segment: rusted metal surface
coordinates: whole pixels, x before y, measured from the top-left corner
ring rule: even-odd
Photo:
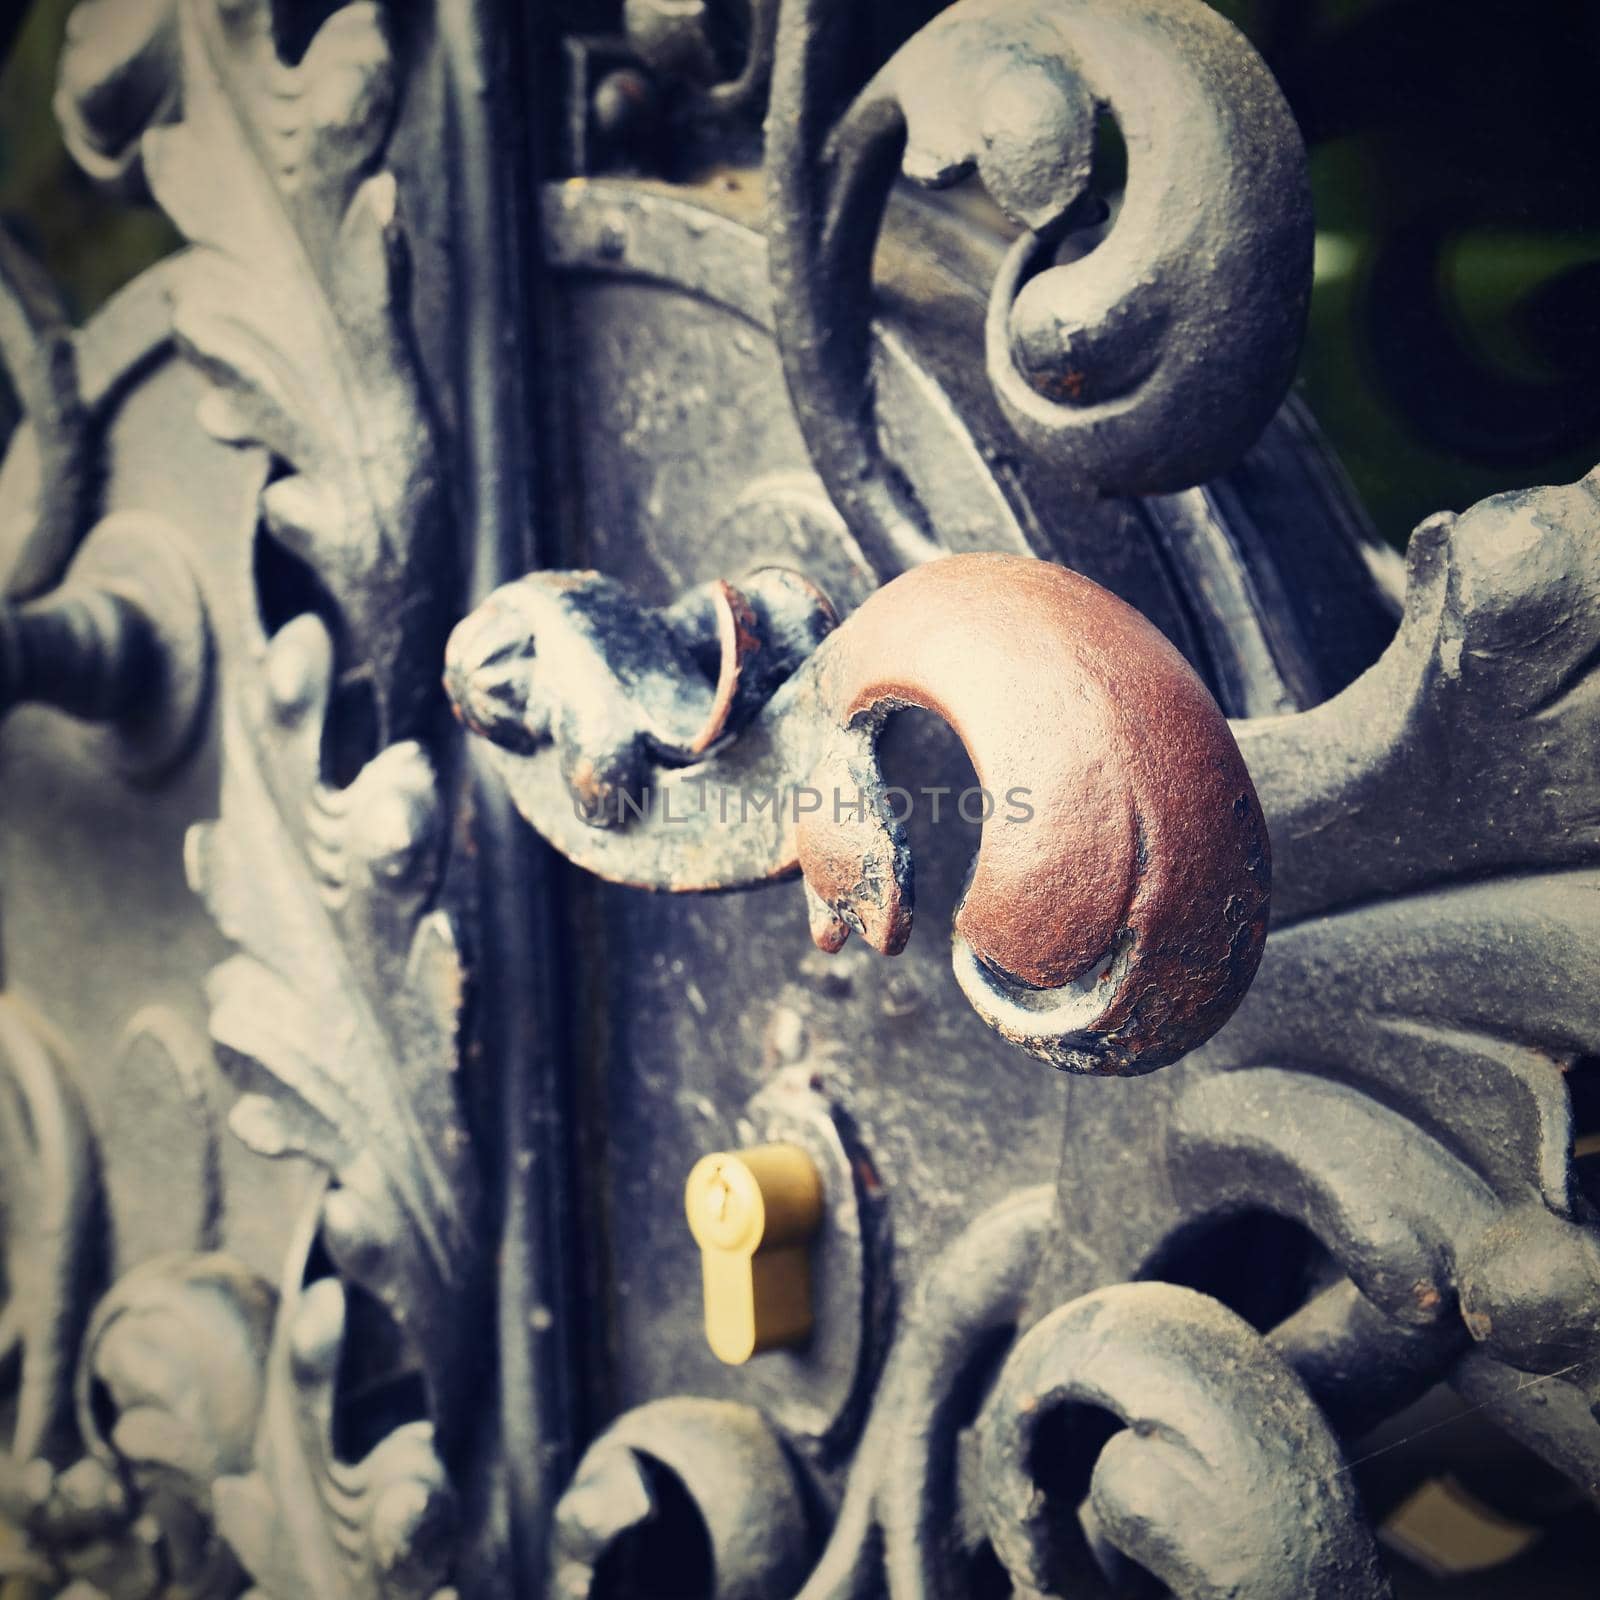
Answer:
[[[892,712],[917,707],[943,717],[963,740],[979,781],[969,803],[983,819],[982,839],[956,922],[955,967],[966,994],[988,1023],[1032,1053],[1070,1070],[1128,1073],[1166,1064],[1211,1035],[1240,1001],[1260,959],[1270,892],[1270,855],[1259,803],[1224,718],[1192,669],[1147,620],[1090,581],[1056,566],[998,554],[972,554],[928,564],[884,587],[797,667],[741,738],[695,761],[733,678],[765,660],[769,684],[832,616],[798,581],[756,574],[764,589],[801,603],[798,613],[765,603],[765,626],[747,602],[747,625],[735,626],[726,585],[711,587],[712,602],[649,610],[597,574],[535,574],[498,592],[456,631],[448,653],[447,685],[462,720],[500,748],[501,769],[524,816],[571,859],[617,881],[677,891],[740,887],[802,872],[817,945],[835,952],[853,930],[884,954],[898,954],[911,934],[914,874],[902,821],[914,797],[885,783],[875,747]],[[714,670],[697,663],[694,632],[721,608],[720,658]]]
[[[957,731],[971,758],[989,815],[956,923],[958,968],[970,998],[1009,1037],[1078,1070],[1141,1070],[1166,1063],[1214,1032],[1249,988],[1265,937],[1271,870],[1267,833],[1253,786],[1223,716],[1193,670],[1144,618],[1086,579],[1054,565],[1000,556],[956,556],[912,571],[870,599],[833,640],[820,667],[822,699],[837,726],[811,780],[824,794],[859,787],[870,799],[860,816],[828,806],[800,817],[795,846],[808,888],[821,904],[813,923],[821,946],[834,949],[852,927],[885,953],[897,953],[911,932],[911,873],[872,752],[886,715],[908,705],[938,713]]]

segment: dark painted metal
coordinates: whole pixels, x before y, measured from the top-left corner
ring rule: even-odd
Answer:
[[[1037,6],[1030,0],[967,0],[930,23],[860,87],[862,13],[815,0],[782,7],[767,141],[775,318],[797,416],[823,481],[881,572],[936,553],[937,533],[880,440],[872,395],[873,254],[890,186],[897,174],[936,188],[978,173],[992,199],[1027,232],[1011,249],[993,284],[984,340],[989,383],[1016,434],[1082,489],[1116,494],[1183,489],[1231,463],[1259,433],[1286,392],[1302,332],[1310,278],[1311,218],[1300,137],[1272,80],[1241,36],[1199,0]],[[1078,260],[1053,261],[1065,237],[1104,218],[1093,189],[1097,118],[1110,110],[1138,155],[1115,228]]]
[[[647,1593],[666,1574],[720,1600],[759,1600],[796,1591],[809,1568],[812,1534],[803,1491],[779,1437],[757,1410],[724,1401],[670,1398],[625,1414],[590,1447],[559,1506],[548,1594],[574,1600],[616,1592]]]
[[[466,1593],[532,1592],[543,1578],[552,1510],[576,1460],[581,1360],[575,1307],[571,1116],[562,1037],[550,860],[519,822],[499,784],[470,750],[463,766],[452,889],[463,905],[476,988],[470,1019],[468,1112],[491,1169],[496,1225],[493,1357],[477,1364],[486,1388],[492,1371],[496,1390],[480,1402],[470,1473],[469,1531],[457,1578]],[[522,187],[549,162],[522,103],[534,55],[516,9],[450,0],[439,9],[438,26],[447,87],[451,185],[440,229],[448,237],[451,289],[439,321],[454,334],[447,364],[461,422],[455,434],[467,601],[479,601],[545,553],[550,534],[536,488],[545,465],[536,443],[538,409],[530,392],[538,347],[529,326],[526,277],[537,254]],[[416,128],[419,164],[431,163],[436,126],[425,112]]]
[[[1109,1567],[1108,1553],[1127,1555],[1177,1594],[1231,1593],[1248,1600],[1308,1595],[1379,1597],[1390,1593],[1335,1437],[1291,1371],[1247,1323],[1209,1297],[1163,1283],[1115,1285],[1077,1299],[1036,1323],[1009,1353],[985,1411],[981,1443],[985,1526],[1001,1561],[1018,1580],[1044,1592],[1069,1593],[1081,1580],[1084,1554]],[[1058,1425],[1074,1412],[1113,1416],[1121,1425],[1095,1460],[1074,1528],[1061,1502],[1038,1485],[1049,1456],[1071,1450]]]
[[[159,678],[159,654],[150,620],[120,596],[98,592],[89,595],[57,596],[0,614],[0,708],[7,710],[33,700],[91,721],[121,720],[149,692]]]
[[[1593,481],[1497,498],[1418,530],[1405,572],[1378,545],[1303,408],[1280,401],[1304,307],[1308,230],[1299,135],[1241,38],[1198,3],[657,5],[539,13],[488,0],[411,7],[268,0],[87,0],[68,32],[57,112],[89,176],[165,211],[189,243],[73,331],[24,256],[0,240],[0,360],[22,415],[0,465],[5,698],[64,702],[110,727],[18,703],[0,725],[4,988],[0,1006],[0,1564],[31,1591],[139,1600],[655,1593],[817,1600],[1094,1592],[1374,1596],[1411,1581],[1368,1530],[1369,1436],[1448,1390],[1582,1493],[1600,1495],[1594,1125],[1600,494]],[[726,1368],[706,1349],[682,1181],[701,1154],[775,1141],[803,1147],[822,1181],[809,1343]],[[726,827],[696,781],[850,790],[848,804]],[[642,895],[580,868],[661,889],[716,888],[802,870],[801,895]],[[956,808],[976,784],[1030,792],[1034,831]],[[1090,149],[1101,118],[1116,118],[1133,159],[1120,210]],[[954,919],[957,985],[939,938],[908,942],[912,856],[923,912]],[[1118,1083],[1028,1070],[1006,1039],[1070,1067],[1168,1069]],[[916,785],[946,801],[899,824],[877,802]],[[584,182],[546,157],[565,121]],[[770,59],[766,172],[753,164]]]

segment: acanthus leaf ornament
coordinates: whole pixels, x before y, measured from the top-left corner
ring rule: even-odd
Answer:
[[[310,1156],[331,1178],[300,1243],[298,1272],[316,1239],[341,1273],[384,1305],[423,1378],[430,1422],[405,1423],[373,1450],[370,1481],[334,1458],[331,1432],[348,1293],[339,1282],[291,1283],[277,1329],[260,1436],[220,1493],[219,1518],[262,1591],[285,1596],[333,1584],[389,1593],[412,1567],[440,1583],[438,1515],[413,1525],[396,1507],[424,1483],[429,1506],[447,1504],[451,1427],[466,1430],[462,1353],[482,1287],[478,1166],[456,1096],[466,972],[440,886],[448,826],[434,753],[419,741],[438,725],[437,652],[453,565],[439,444],[410,325],[408,260],[394,177],[380,165],[398,94],[384,8],[361,0],[334,9],[294,63],[281,58],[274,8],[262,0],[178,0],[164,15],[153,9],[134,74],[148,122],[137,149],[143,181],[193,247],[166,269],[177,347],[212,382],[200,418],[217,440],[266,453],[260,537],[281,546],[299,575],[287,622],[255,592],[256,552],[247,544],[234,555],[236,617],[269,619],[223,682],[221,816],[189,834],[189,880],[238,952],[210,975],[211,1028],[222,1063],[245,1090],[230,1118],[235,1134],[259,1154]],[[131,170],[132,125],[104,126],[115,96],[82,109],[99,148]],[[84,61],[80,30],[62,98],[119,82],[115,65]],[[343,1523],[360,1508],[366,1480],[380,1498],[369,1544],[348,1549]],[[177,75],[161,94],[149,75],[164,64]]]
[[[238,1136],[263,1155],[307,1154],[340,1179],[326,1205],[327,1244],[341,1266],[380,1298],[416,1344],[437,1404],[449,1407],[459,1308],[452,1303],[472,1282],[476,1181],[471,1148],[455,1103],[454,1071],[465,980],[449,917],[429,909],[443,831],[433,770],[419,744],[390,745],[344,790],[329,789],[316,778],[332,675],[332,646],[323,623],[307,615],[286,625],[269,646],[262,705],[227,708],[222,818],[191,835],[190,877],[222,928],[242,949],[211,976],[212,1032],[224,1061],[247,1090],[230,1119]],[[301,779],[301,805],[285,814],[279,807],[290,774]]]
[[[409,320],[407,250],[394,176],[376,165],[393,115],[395,88],[383,7],[364,0],[335,9],[294,66],[279,59],[270,4],[180,0],[181,118],[144,134],[142,154],[147,181],[158,202],[195,247],[176,268],[173,327],[183,349],[217,385],[202,411],[206,427],[225,441],[263,446],[287,469],[262,494],[262,513],[272,536],[309,565],[336,604],[340,625],[340,677],[370,692],[379,745],[417,732],[430,711],[439,620],[432,596],[447,586],[452,563],[441,464]]]
[[[451,1565],[457,1524],[455,1495],[436,1450],[433,1424],[420,1418],[392,1428],[356,1461],[342,1457],[335,1438],[335,1408],[341,1353],[347,1337],[348,1293],[336,1277],[300,1282],[320,1223],[316,1206],[302,1219],[288,1256],[282,1306],[262,1375],[263,1397],[248,1470],[221,1477],[214,1486],[218,1527],[252,1575],[262,1596],[337,1595],[355,1600],[428,1600],[440,1591]]]
[[[137,192],[142,178],[141,145],[146,129],[172,119],[179,112],[181,79],[179,37],[180,0],[80,0],[69,13],[60,62],[54,108],[67,148],[78,165],[93,179]]]

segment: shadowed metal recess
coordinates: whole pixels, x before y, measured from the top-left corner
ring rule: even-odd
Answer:
[[[0,237],[0,1343],[0,1600],[493,1600],[984,1600],[1003,1595],[1402,1600],[1472,1570],[1479,1595],[1564,1595],[1600,1554],[1600,1253],[1591,1170],[1600,1117],[1600,480],[1511,492],[1423,522],[1402,561],[1376,535],[1292,383],[1313,283],[1313,211],[1297,111],[1248,39],[1204,0],[645,0],[531,9],[503,0],[78,0],[61,45],[55,112],[71,158],[115,206],[158,209],[183,241],[75,327],[19,230]]]

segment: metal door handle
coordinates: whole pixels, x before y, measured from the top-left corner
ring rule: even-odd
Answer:
[[[522,815],[572,861],[612,881],[674,891],[733,888],[803,873],[816,943],[832,951],[854,930],[885,954],[901,950],[911,930],[912,862],[875,754],[879,730],[893,710],[917,706],[942,716],[964,741],[991,812],[956,923],[954,963],[962,989],[988,1024],[1032,1053],[1069,1070],[1126,1074],[1168,1064],[1215,1032],[1248,988],[1261,954],[1271,886],[1265,819],[1224,716],[1188,664],[1144,617],[1089,580],[1055,565],[1004,554],[954,555],[904,573],[836,628],[824,599],[795,574],[768,569],[740,585],[713,584],[662,610],[641,607],[615,582],[596,573],[536,573],[498,590],[453,634],[445,681],[458,716],[486,741]]]

